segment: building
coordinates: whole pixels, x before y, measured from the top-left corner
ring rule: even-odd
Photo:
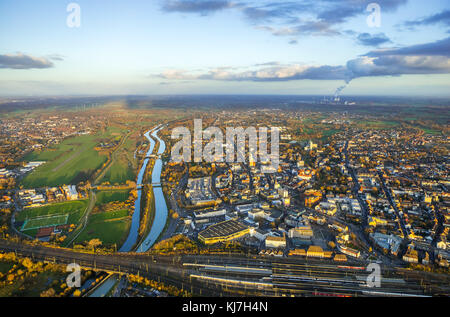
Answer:
[[[216,198],[212,190],[211,184],[212,180],[211,177],[203,177],[201,178],[189,178],[187,186],[185,193],[186,198],[189,199],[194,206],[199,206],[214,205],[220,203],[220,199],[216,199]]]
[[[403,257],[403,261],[410,263],[417,263],[419,262],[418,257],[418,253],[417,251],[413,249],[409,249]]]
[[[206,244],[212,244],[221,242],[230,241],[241,237],[245,235],[250,233],[250,229],[244,225],[234,220],[228,220],[210,226],[206,229],[199,233],[198,237],[200,241]]]
[[[290,250],[288,255],[291,256],[306,256],[306,251],[303,249],[292,249],[294,250]]]
[[[192,229],[200,229],[200,230],[207,227],[207,226],[215,224],[222,222],[226,220],[226,216],[218,216],[216,217],[210,217],[194,218],[190,223]]]
[[[376,232],[375,233],[371,233],[369,236],[374,240],[376,244],[382,248],[382,249],[390,252],[394,255],[397,255],[401,245],[402,239],[392,234],[390,235],[383,234]]]
[[[324,258],[324,253],[323,249],[319,246],[316,246],[314,245],[309,247],[306,253],[307,255],[307,257],[311,257]]]
[[[311,227],[312,226],[306,225],[304,226],[300,226],[289,230],[289,238],[311,239],[313,236],[313,231]]]
[[[266,248],[285,248],[286,246],[286,239],[284,236],[282,237],[268,236],[265,241]]]
[[[318,146],[310,140],[306,146],[304,148],[305,151],[313,151],[311,150],[317,149]]]
[[[66,198],[69,200],[77,200],[78,198],[78,193],[75,185],[71,185],[67,186],[64,186],[63,189],[66,195]]]
[[[347,258],[346,255],[342,254],[336,254],[334,258],[334,261],[339,262],[347,262]]]
[[[422,260],[422,264],[427,265],[431,264],[430,263],[430,257],[428,252],[425,252],[425,256]]]
[[[248,217],[253,220],[260,219],[264,219],[268,221],[268,222],[272,222],[278,219],[282,216],[282,212],[276,209],[263,210],[263,209],[256,208],[249,211],[248,212]]]
[[[360,251],[356,250],[353,249],[345,246],[339,246],[338,244],[338,247],[339,251],[346,255],[356,258],[359,258],[360,256]]]
[[[312,190],[308,190],[304,192],[305,198],[304,203],[306,207],[311,207],[315,204],[322,199],[322,195],[320,191]]]
[[[325,214],[332,216],[337,212],[337,207],[335,203],[331,202],[320,202],[315,208],[315,210],[317,210]]]
[[[381,226],[387,226],[388,224],[387,220],[382,218],[369,216],[368,219],[368,223],[369,225],[374,227]]]
[[[260,241],[264,241],[269,234],[269,233],[262,230],[258,228],[251,228],[250,230],[250,234],[253,238],[254,237]]]
[[[219,210],[205,210],[195,211],[194,213],[194,217],[197,218],[207,218],[223,216],[226,214],[226,210],[225,209],[221,209]]]
[[[237,212],[242,213],[247,213],[253,209],[254,207],[255,209],[255,204],[245,204],[241,205],[237,205],[235,208]]]

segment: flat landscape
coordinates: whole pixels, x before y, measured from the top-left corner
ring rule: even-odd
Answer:
[[[116,244],[118,248],[125,240],[129,230],[131,222],[131,219],[128,215],[128,210],[118,210],[114,211],[94,214],[90,216],[88,224],[84,231],[77,238],[74,243],[81,243],[89,241],[96,238],[102,241],[103,245],[108,246]]]
[[[103,205],[112,202],[123,202],[127,200],[129,196],[130,190],[113,190],[109,191],[100,191],[95,195],[97,196],[96,205],[97,206]]]
[[[33,172],[22,179],[21,185],[27,188],[50,186],[57,186],[63,184],[72,184],[88,180],[100,166],[108,160],[106,153],[100,153],[94,148],[106,140],[113,140],[120,134],[121,130],[116,127],[111,127],[104,132],[99,132],[94,135],[82,135],[68,138],[56,146],[49,147],[48,149],[41,151],[35,151],[25,156],[23,160],[30,161],[43,161],[47,162],[33,171]]]
[[[350,297],[411,297],[419,307],[418,297],[450,297],[450,0],[314,0],[256,1],[220,0],[50,1],[0,0],[0,297],[150,297],[150,314],[156,312],[155,297],[163,297],[164,312],[239,316],[248,312],[283,314],[283,308],[299,312],[305,305],[295,298],[324,297],[316,308],[365,315],[374,308],[392,311],[385,305],[366,305],[361,310],[338,300],[327,306],[326,299]],[[396,303],[403,316],[413,305]],[[166,298],[181,297],[176,305],[167,305]],[[20,313],[25,305],[16,304],[11,311]],[[208,297],[201,305],[191,298]],[[29,305],[35,314],[42,305]],[[445,306],[432,306],[445,314]],[[65,314],[52,308],[47,313]]]
[[[57,186],[61,184],[70,184],[85,180],[103,163],[108,159],[105,155],[100,155],[94,148],[98,142],[98,135],[85,135],[71,138],[64,140],[60,145],[41,152],[34,152],[25,158],[32,161],[46,161],[46,163],[39,167],[21,181],[22,185],[27,188],[50,186]]]
[[[97,182],[98,183],[108,182],[112,184],[123,184],[127,181],[133,181],[136,179],[137,161],[134,157],[134,152],[136,148],[136,144],[139,137],[135,132],[131,135],[124,136],[124,141],[120,144],[118,149],[112,154],[112,159],[110,164],[106,167],[104,171],[100,176]]]

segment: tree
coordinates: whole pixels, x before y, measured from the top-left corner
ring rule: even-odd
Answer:
[[[102,246],[102,241],[100,239],[96,238],[93,239],[88,242],[88,247],[95,251],[96,247],[100,246],[101,244]]]
[[[7,280],[8,282],[12,282],[14,280],[15,276],[14,274],[8,274],[7,276]]]
[[[74,291],[73,294],[74,297],[80,297],[81,295],[81,291],[77,289],[77,290]]]
[[[42,292],[40,295],[42,297],[54,297],[56,293],[54,289],[52,288],[51,288],[47,290]]]

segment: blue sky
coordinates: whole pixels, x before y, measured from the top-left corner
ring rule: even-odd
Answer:
[[[73,1],[51,0],[0,0],[0,95],[133,94],[333,94],[337,87],[345,85],[344,94],[367,95],[399,95],[450,96],[450,6],[448,0],[377,0],[381,10],[381,27],[369,27],[366,20],[370,12],[364,11],[371,1],[359,0],[246,1],[210,0],[128,0],[83,0]],[[69,13],[65,10],[71,1],[79,4],[81,11],[81,27],[69,28],[65,22]]]

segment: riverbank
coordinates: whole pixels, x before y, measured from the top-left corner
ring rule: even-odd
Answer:
[[[143,242],[145,237],[147,237],[150,231],[154,221],[155,217],[155,201],[153,193],[153,189],[152,185],[144,185],[143,189],[145,194],[143,198],[143,207],[144,205],[143,216],[141,222],[140,231],[138,241],[136,245],[137,252],[139,252],[139,247]]]
[[[150,147],[146,153],[146,157],[140,170],[138,176],[137,180],[138,196],[135,202],[134,211],[132,219],[131,227],[127,239],[120,249],[119,252],[128,252],[132,250],[136,245],[138,238],[140,224],[142,193],[142,188],[141,188],[149,160],[149,156],[152,154],[156,143],[150,135],[150,133],[157,131],[161,126],[157,126],[143,134],[150,143]]]

